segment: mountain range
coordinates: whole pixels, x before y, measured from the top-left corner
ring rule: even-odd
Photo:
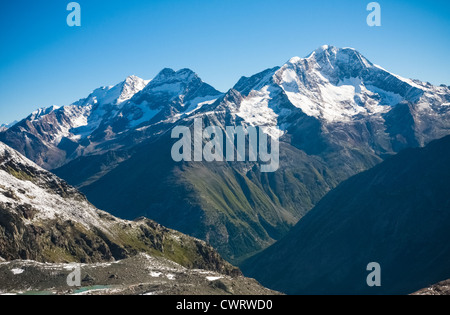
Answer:
[[[304,58],[294,57],[280,67],[275,67],[249,77],[243,77],[226,93],[219,92],[188,69],[178,70],[164,69],[152,80],[148,81],[132,76],[115,86],[97,89],[88,97],[68,106],[40,110],[0,133],[0,140],[81,190],[94,205],[124,219],[133,219],[144,216],[171,228],[207,241],[231,262],[239,263],[278,241],[331,190],[350,177],[373,167],[404,149],[423,146],[450,133],[450,90],[448,86],[435,86],[421,81],[402,78],[374,64],[354,49],[323,46]],[[280,169],[274,173],[260,173],[260,162],[174,162],[169,155],[173,144],[169,131],[179,125],[191,127],[195,118],[202,118],[204,126],[257,126],[271,136],[280,140]]]

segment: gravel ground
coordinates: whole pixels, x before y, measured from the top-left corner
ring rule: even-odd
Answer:
[[[414,295],[450,295],[450,280],[446,280],[430,287],[421,290],[413,294]]]
[[[112,263],[88,264],[44,264],[31,261],[0,262],[0,294],[51,295],[82,294],[87,295],[219,295],[271,295],[279,293],[264,288],[255,280],[243,277],[231,277],[208,271],[187,269],[173,262],[161,258],[151,257],[142,253],[135,257]],[[67,278],[74,270],[79,266],[81,285],[72,287],[67,284]]]

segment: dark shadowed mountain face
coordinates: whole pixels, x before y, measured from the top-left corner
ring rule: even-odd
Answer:
[[[133,218],[144,215],[163,224],[206,240],[215,246],[226,258],[237,262],[265,248],[279,239],[331,189],[349,177],[374,166],[405,148],[418,147],[450,133],[450,92],[448,88],[402,78],[374,65],[354,49],[323,46],[304,58],[293,58],[283,66],[266,70],[249,78],[243,77],[226,95],[217,91],[188,69],[177,71],[166,69],[150,82],[134,78],[111,88],[100,89],[86,99],[61,109],[50,109],[26,119],[12,128],[0,133],[0,139],[81,189],[96,205],[124,218]],[[272,137],[280,139],[280,169],[274,173],[261,173],[259,163],[176,163],[171,160],[170,150],[174,140],[169,138],[171,130],[178,125],[192,126],[194,118],[202,118],[205,126],[257,126]],[[47,139],[57,129],[59,133]]]
[[[260,280],[263,284],[289,294],[409,294],[450,277],[450,193],[450,163],[450,136],[430,143],[426,148],[406,150],[368,171],[351,178],[326,195],[314,209],[310,211],[284,239],[261,253],[245,262],[243,266],[244,273]],[[369,273],[366,268],[370,262],[378,262],[381,266],[382,287],[372,289],[366,285],[366,278]]]

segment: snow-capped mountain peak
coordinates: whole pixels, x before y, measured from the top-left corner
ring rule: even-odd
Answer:
[[[353,48],[338,48],[326,45],[315,50],[305,58],[293,57],[286,65],[295,68],[299,68],[304,72],[318,71],[322,75],[333,81],[338,80],[344,77],[348,78],[361,76],[363,72],[375,66],[365,57]]]
[[[38,119],[54,111],[59,109],[61,107],[54,105],[51,106],[46,108],[42,108],[38,109],[31,113],[31,115],[27,118],[32,121],[33,121]]]
[[[188,82],[195,78],[199,78],[198,77],[195,72],[194,72],[190,69],[186,68],[176,71],[170,68],[166,68],[162,70],[158,73],[158,74],[153,80],[153,81],[156,85],[156,83],[175,81],[183,81]]]
[[[306,58],[293,57],[281,67],[266,70],[249,78],[243,77],[234,87],[244,98],[240,105],[238,115],[250,123],[257,122],[266,126],[283,129],[288,127],[285,118],[297,111],[288,107],[286,101],[305,114],[318,119],[325,123],[350,122],[364,117],[381,116],[387,113],[398,104],[403,103],[419,104],[418,108],[424,110],[441,111],[441,104],[449,103],[443,95],[447,95],[444,86],[440,88],[414,80],[405,79],[386,70],[374,64],[353,48],[338,48],[333,46],[325,45],[311,52]]]
[[[189,69],[182,69],[178,71],[169,68],[165,68],[140,92],[135,95],[132,99],[124,105],[122,110],[119,112],[118,117],[125,117],[128,128],[134,128],[144,123],[148,125],[155,121],[177,120],[183,114],[189,113],[199,108],[205,104],[209,104],[219,98],[222,94],[211,86],[203,81],[196,73]]]
[[[118,99],[116,104],[120,104],[130,99],[137,93],[144,89],[151,80],[144,80],[134,75],[127,77],[125,81],[122,84],[122,86],[121,93]]]
[[[294,57],[277,71],[274,75],[273,80],[276,85],[282,88],[294,106],[301,109],[306,115],[323,119],[328,122],[347,121],[358,115],[369,115],[385,113],[392,107],[404,101],[413,102],[418,100],[423,93],[418,85],[409,80],[394,75],[375,65],[353,48],[341,48],[325,45],[314,51],[305,58]]]
[[[5,131],[12,127],[19,122],[15,120],[15,121],[12,122],[8,124],[0,124],[0,132]]]
[[[173,71],[175,70],[169,68],[165,68],[151,81],[143,91],[143,93],[151,93],[166,94],[175,95],[182,94],[189,86],[194,85],[200,84],[202,82],[196,73],[189,69],[182,69],[178,71]]]
[[[101,87],[95,90],[86,98],[74,103],[73,105],[87,106],[92,105],[119,105],[126,101],[130,99],[137,93],[141,91],[150,81],[142,79],[133,75],[126,78],[125,80],[114,86]]]

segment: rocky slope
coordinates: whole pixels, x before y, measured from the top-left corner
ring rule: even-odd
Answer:
[[[51,109],[38,120],[29,118],[0,134],[0,138],[41,165],[50,168],[61,166],[53,172],[83,191],[96,206],[107,209],[117,216],[129,219],[146,216],[163,224],[207,241],[228,259],[237,262],[265,248],[285,235],[328,191],[347,178],[370,168],[404,148],[420,146],[450,133],[450,92],[447,86],[433,86],[427,83],[401,78],[372,63],[354,49],[323,46],[304,58],[295,57],[282,66],[266,70],[249,78],[243,77],[227,94],[221,94],[188,69],[177,71],[166,69],[139,91],[127,94],[128,100],[107,105],[102,119],[85,120],[51,145],[42,144],[48,133],[59,128],[58,121],[45,122],[61,110]],[[280,169],[272,174],[260,173],[260,163],[176,163],[171,160],[170,150],[174,140],[170,138],[170,131],[177,125],[192,126],[193,118],[203,118],[204,126],[258,126],[281,141]],[[70,111],[85,112],[87,107],[82,102],[69,106]],[[43,132],[33,132],[33,125],[42,125]],[[78,113],[72,117],[85,117]]]
[[[450,136],[431,143],[424,148],[406,150],[368,171],[350,178],[324,197],[317,206],[302,219],[283,240],[245,262],[242,268],[245,275],[256,277],[262,284],[289,294],[409,294],[429,285],[450,277],[450,200],[448,179],[450,175]],[[369,272],[365,269],[371,261],[381,264],[381,287],[370,288],[365,282]]]
[[[412,294],[413,295],[443,295],[447,296],[450,295],[450,280],[446,280],[438,283],[429,287],[418,291]]]
[[[232,277],[218,272],[186,268],[169,260],[160,257],[150,256],[146,254],[139,254],[133,257],[111,263],[81,264],[45,264],[32,261],[16,261],[0,263],[0,294],[39,295],[273,295],[279,293],[267,289],[258,284],[255,280],[237,276]],[[70,274],[79,267],[81,287],[72,287],[68,285],[67,278],[74,279]]]
[[[140,219],[133,221],[120,220],[92,206],[82,194],[49,172],[37,166],[4,144],[0,143],[0,256],[5,260],[31,260],[48,263],[78,262],[83,263],[110,262],[131,257],[142,253],[172,261],[184,267],[202,269],[218,272],[225,275],[240,275],[239,270],[226,262],[209,246],[201,241],[166,228],[148,219]]]

